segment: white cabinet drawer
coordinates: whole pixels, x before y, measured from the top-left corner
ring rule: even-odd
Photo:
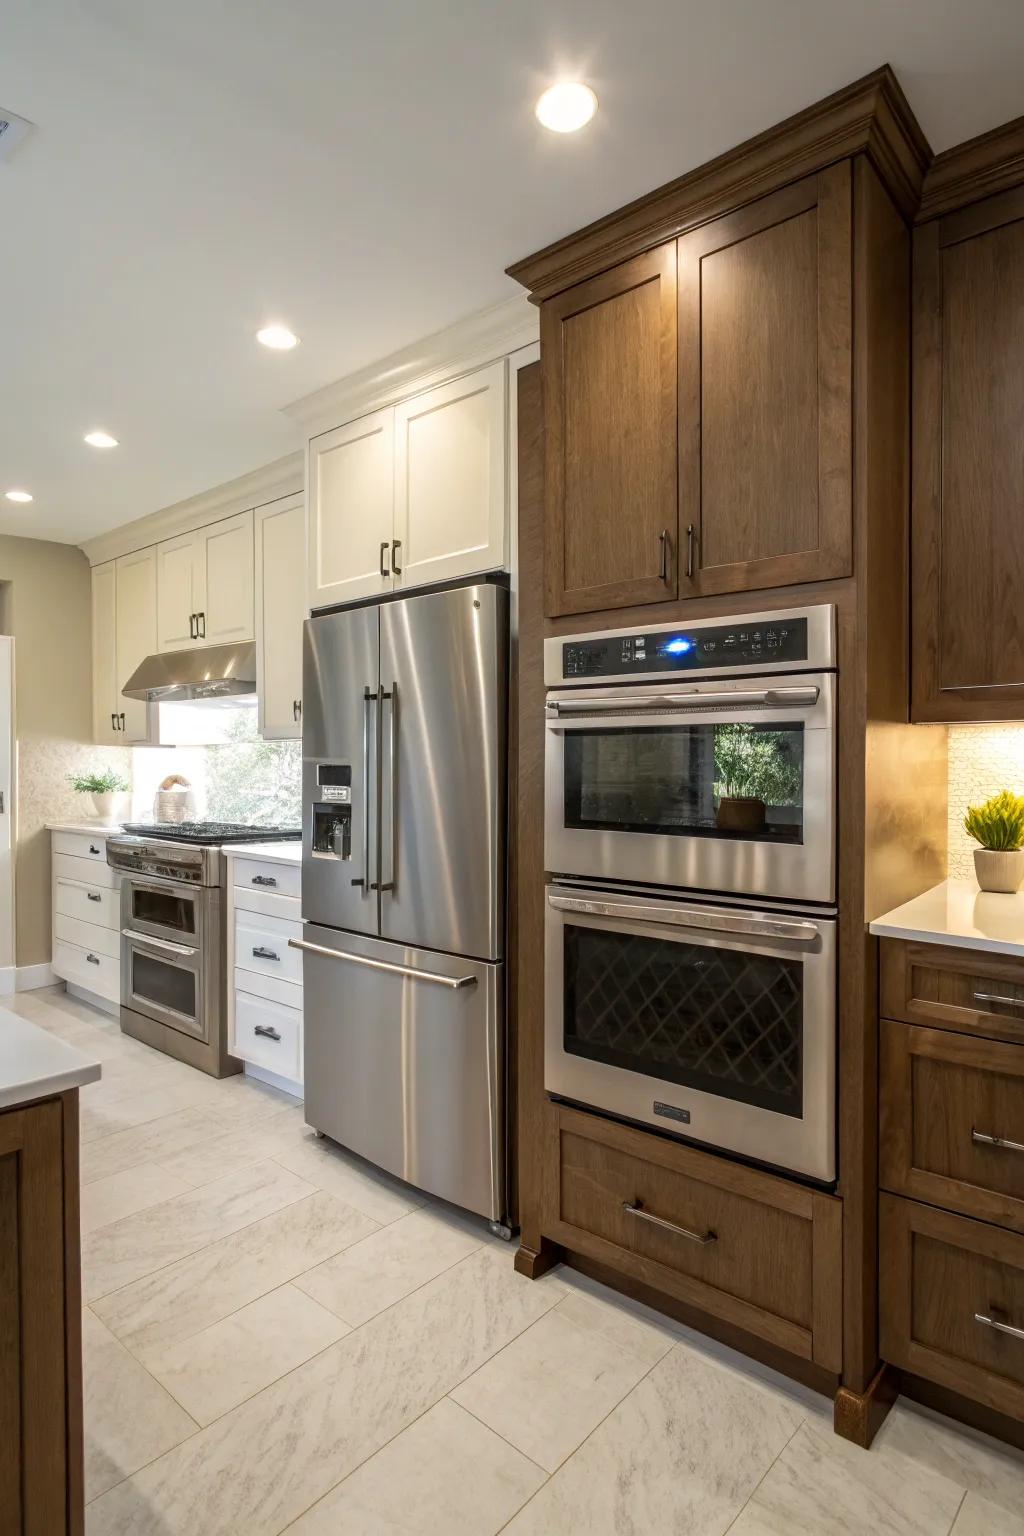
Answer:
[[[290,1008],[301,1010],[303,1005],[303,988],[301,982],[297,982],[274,975],[247,970],[243,965],[237,965],[234,974],[234,984],[236,988],[253,996],[266,999]]]
[[[54,942],[52,967],[55,974],[96,994],[113,1003],[118,1003],[120,999],[120,960],[103,954],[95,949],[86,949],[58,938]]]
[[[299,898],[301,894],[301,866],[264,862],[257,859],[237,858],[232,860],[234,867],[235,905],[242,906],[244,891],[252,890],[261,893],[272,892],[278,895]]]
[[[302,937],[302,924],[298,921],[292,921],[235,910],[235,966],[250,972],[277,977],[294,982],[302,981],[301,951],[289,948],[288,939]]]
[[[54,851],[52,859],[52,872],[55,879],[64,878],[87,885],[91,888],[106,888],[118,890],[120,883],[120,874],[98,858],[86,858]]]
[[[63,854],[87,860],[106,867],[106,837],[101,835],[89,835],[59,831],[55,831],[51,833],[52,841],[52,850],[54,854]]]
[[[58,913],[55,919],[55,934],[57,939],[118,961],[120,955],[121,935],[119,930],[100,926]]]
[[[55,909],[57,914],[109,929],[120,929],[120,892],[112,887],[95,883],[84,884],[57,876],[55,880]]]
[[[233,1053],[245,1060],[294,1081],[300,1081],[302,1076],[302,1013],[298,1010],[237,990],[235,996]]]

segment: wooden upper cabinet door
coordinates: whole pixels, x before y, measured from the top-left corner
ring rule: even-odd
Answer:
[[[912,576],[912,718],[922,721],[1019,719],[1024,711],[1024,611],[1020,600],[1024,560],[1024,188],[1018,188],[916,229],[914,241]]]
[[[546,613],[558,615],[646,603],[677,596],[676,366],[676,244],[670,242],[548,300],[542,307],[541,326],[547,451]]]
[[[852,566],[851,392],[852,348],[851,170],[848,160],[679,238],[679,374],[680,596],[736,592],[850,575]]]

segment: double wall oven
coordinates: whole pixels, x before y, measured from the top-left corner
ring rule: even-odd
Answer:
[[[831,604],[800,610],[551,639],[546,642],[545,861],[549,875],[546,912],[545,1087],[555,1095],[826,1183],[835,1179],[836,816],[835,811],[836,618]]]

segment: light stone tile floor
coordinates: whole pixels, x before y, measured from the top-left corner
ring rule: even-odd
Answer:
[[[497,1536],[882,1536],[1024,1536],[1024,1455],[901,1400],[867,1453],[830,1434],[830,1404],[767,1370],[561,1268],[533,1285],[513,1272],[511,1248],[491,1238],[485,1225],[427,1199],[312,1136],[294,1100],[239,1076],[218,1084],[121,1035],[114,1021],[54,988],[16,997],[14,1010],[104,1059],[104,1079],[82,1091],[85,1320],[87,1536]]]

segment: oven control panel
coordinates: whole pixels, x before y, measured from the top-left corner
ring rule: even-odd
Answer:
[[[562,674],[567,681],[640,676],[650,673],[719,671],[808,661],[808,622],[805,616],[788,616],[783,613],[767,619],[761,617],[715,625],[667,627],[611,635],[575,638],[562,643]]]

